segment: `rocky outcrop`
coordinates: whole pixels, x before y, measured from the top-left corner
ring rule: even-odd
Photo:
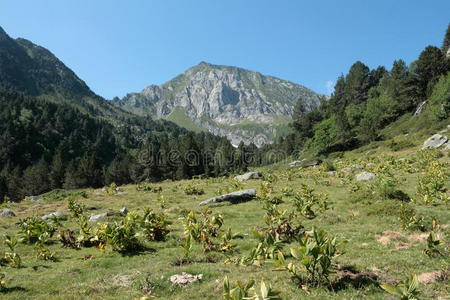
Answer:
[[[442,146],[448,142],[448,138],[447,137],[440,134],[435,134],[425,141],[422,147],[422,150],[427,149],[436,149]]]
[[[241,141],[247,144],[253,143],[261,145],[273,141],[276,135],[271,132],[277,128],[276,124],[284,117],[286,121],[292,114],[295,103],[300,98],[306,101],[307,109],[311,110],[319,105],[325,97],[297,84],[270,76],[266,76],[256,72],[235,67],[215,65],[202,62],[161,86],[151,85],[140,92],[129,94],[122,99],[114,99],[114,104],[126,110],[143,115],[148,115],[160,118],[167,117],[177,108],[182,108],[189,119],[201,127],[215,134],[228,137],[236,146]],[[244,126],[250,124],[259,126]],[[257,136],[255,140],[251,138]]]
[[[234,179],[238,180],[239,181],[246,181],[252,179],[260,179],[262,178],[262,174],[259,172],[247,172],[247,173],[240,175],[234,177]]]
[[[194,275],[187,273],[183,272],[180,274],[171,275],[169,279],[173,286],[182,286],[182,287],[198,281],[201,281],[203,277],[203,274]]]
[[[200,203],[198,204],[200,205],[204,205],[213,203],[228,202],[235,204],[252,200],[256,195],[256,191],[253,189],[248,189],[246,190],[238,191],[223,195],[217,197],[211,198]]]

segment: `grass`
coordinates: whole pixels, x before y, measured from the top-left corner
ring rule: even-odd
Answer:
[[[165,117],[166,120],[174,122],[174,123],[191,131],[197,132],[201,132],[206,130],[207,129],[202,128],[188,117],[185,109],[181,107],[175,107],[173,111],[169,115]]]
[[[36,259],[33,247],[21,243],[16,251],[22,256],[24,267],[18,269],[2,266],[0,273],[6,273],[9,289],[1,295],[2,299],[136,299],[145,296],[140,287],[150,282],[155,294],[163,299],[221,299],[223,278],[227,275],[232,283],[254,279],[258,282],[263,280],[282,292],[282,299],[387,299],[387,294],[376,284],[369,284],[356,288],[350,285],[340,286],[333,290],[326,286],[308,286],[307,293],[293,282],[287,272],[276,272],[270,260],[266,261],[262,267],[224,264],[227,255],[216,252],[204,253],[199,245],[195,245],[192,252],[192,263],[179,266],[174,263],[184,255],[179,243],[183,230],[180,218],[186,211],[204,209],[197,203],[216,195],[217,190],[233,184],[233,177],[189,180],[175,182],[165,181],[160,183],[167,208],[162,209],[157,199],[157,193],[137,191],[135,185],[122,186],[123,194],[109,195],[100,189],[85,189],[87,198],[71,193],[67,195],[60,191],[49,195],[42,201],[2,205],[13,210],[18,216],[0,220],[0,233],[16,235],[18,231],[17,221],[28,216],[40,216],[57,210],[68,215],[66,196],[75,197],[87,206],[89,215],[111,210],[116,211],[125,206],[132,212],[141,212],[143,207],[149,207],[158,212],[165,212],[173,222],[168,239],[163,242],[146,242],[146,250],[136,255],[121,255],[108,249],[84,248],[77,250],[61,248],[60,243],[56,241],[48,247],[59,254],[59,262],[49,262]],[[308,230],[315,226],[337,237],[342,255],[337,258],[334,264],[362,272],[375,270],[379,275],[400,280],[410,275],[448,268],[450,263],[448,256],[431,258],[425,255],[426,241],[412,241],[411,237],[422,233],[401,230],[398,218],[400,202],[396,200],[382,200],[375,194],[360,198],[349,190],[354,181],[354,174],[348,174],[345,178],[329,175],[320,166],[307,169],[296,169],[288,171],[284,162],[274,166],[259,168],[265,174],[272,173],[276,178],[273,184],[277,195],[284,187],[297,191],[304,182],[318,192],[328,193],[332,209],[325,211],[313,220],[302,218],[301,222]],[[255,200],[233,205],[224,203],[207,206],[211,210],[222,214],[224,219],[223,230],[231,229],[244,235],[244,239],[237,239],[238,250],[228,256],[233,258],[245,255],[256,245],[257,240],[252,237],[251,232],[264,226],[263,217],[265,213],[261,201]],[[346,153],[345,157],[334,162],[338,169],[356,163],[363,165],[369,161],[375,163],[375,168],[382,165],[390,167],[402,190],[416,200],[418,172],[409,173],[395,164],[402,156],[414,161],[416,148],[390,152],[387,141],[369,155],[354,152]],[[449,205],[440,201],[430,206],[418,201],[409,204],[428,220],[432,216],[437,217],[442,225],[450,225]],[[448,281],[419,286],[422,298],[431,299],[448,296],[450,292]],[[183,272],[203,275],[202,281],[183,288],[172,287],[167,279],[171,276]],[[384,246],[375,239],[388,230],[400,233],[401,237]],[[193,184],[202,187],[206,194],[196,196],[185,195],[184,187]],[[261,180],[251,180],[242,183],[242,189],[251,188],[260,189]],[[292,198],[283,196],[282,208],[293,209]],[[70,216],[67,221],[62,221],[62,227],[76,229],[76,224]],[[408,248],[396,249],[396,242],[408,243]],[[117,220],[119,216],[112,216],[99,221],[106,222]],[[330,279],[335,282],[339,280],[340,274],[338,270]],[[284,245],[284,253],[297,244]],[[450,160],[447,155],[439,159],[448,164]],[[443,230],[448,242],[448,228]],[[362,187],[371,188],[370,183],[364,183]],[[388,153],[393,159],[388,159]]]

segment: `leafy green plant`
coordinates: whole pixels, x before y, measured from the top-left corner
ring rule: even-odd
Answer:
[[[445,170],[449,168],[443,163],[438,161],[434,161],[429,163],[429,165],[422,174],[419,178],[417,191],[418,195],[422,198],[425,203],[430,203],[438,199],[442,199],[446,198],[444,189],[445,183],[448,178],[448,173],[447,175]]]
[[[338,252],[336,244],[336,239],[330,237],[323,231],[316,231],[314,227],[311,232],[305,234],[304,238],[300,238],[299,240],[300,248],[291,248],[291,254],[297,263],[290,263],[286,264],[284,256],[282,252],[278,252],[276,264],[280,267],[276,270],[286,270],[291,273],[294,278],[300,281],[305,280],[303,275],[305,271],[307,275],[306,280],[313,284],[317,285],[323,282],[329,282],[329,276],[332,272],[331,268],[333,259],[338,256]]]
[[[200,195],[204,194],[204,189],[201,187],[197,185],[187,184],[189,185],[184,186],[183,190],[186,195]]]
[[[425,231],[426,229],[425,220],[423,216],[418,215],[416,211],[411,207],[407,205],[403,204],[400,207],[398,219],[403,230],[416,230]]]
[[[157,201],[159,204],[161,209],[167,208],[166,207],[166,203],[164,197],[161,193],[158,193],[157,197]]]
[[[71,215],[75,218],[78,218],[83,214],[86,206],[80,203],[74,199],[70,198],[69,200],[68,198],[68,210],[73,214]]]
[[[169,231],[168,227],[171,223],[166,216],[162,214],[158,214],[154,212],[150,209],[146,208],[143,215],[140,219],[140,225],[143,230],[144,234],[149,241],[164,241]]]
[[[430,257],[441,256],[442,256],[442,252],[440,251],[439,247],[442,243],[443,242],[439,239],[438,238],[436,233],[432,231],[427,238],[427,247],[424,251],[425,254]]]
[[[35,244],[36,256],[37,258],[42,260],[49,261],[54,261],[54,262],[58,261],[58,257],[56,253],[57,252],[52,251],[42,243],[37,243]]]
[[[313,188],[308,187],[306,184],[302,184],[300,191],[295,194],[293,199],[294,205],[299,213],[305,217],[309,219],[313,219],[317,216],[317,212],[324,211],[328,209],[328,195],[320,193],[315,193]]]
[[[418,289],[419,283],[418,279],[416,275],[412,275],[409,279],[397,285],[394,285],[386,283],[382,283],[381,282],[380,287],[388,293],[397,297],[402,300],[416,300],[418,299],[419,291]]]
[[[230,284],[227,275],[223,282],[223,298],[226,300],[243,300],[247,299],[260,300],[281,300],[280,296],[281,292],[273,289],[270,285],[266,285],[264,281],[261,280],[259,294],[254,287],[255,281],[250,279],[248,282],[244,283],[238,280],[233,288]]]
[[[147,182],[143,182],[143,183],[138,184],[136,188],[137,191],[141,191],[157,193],[161,193],[163,189],[162,188],[161,186],[152,185],[152,184]]]
[[[136,230],[139,226],[138,222],[138,218],[135,214],[128,213],[120,222],[116,222],[112,224],[107,224],[100,233],[100,236],[104,235],[106,238],[107,244],[111,246],[113,250],[122,253],[126,253],[134,251],[139,249],[141,245],[138,239]]]
[[[19,268],[22,266],[22,261],[20,256],[16,251],[16,247],[18,244],[18,239],[14,237],[7,235],[5,235],[5,237],[4,244],[9,248],[10,252],[6,252],[4,255],[4,258],[0,260],[0,265],[3,264],[8,264],[12,267]]]
[[[118,187],[116,183],[112,182],[109,186],[107,186],[104,188],[107,194],[110,195],[114,195],[118,193],[119,191],[120,193],[120,188]]]
[[[53,236],[56,231],[56,227],[50,222],[36,217],[31,217],[20,221],[19,224],[20,229],[19,233],[21,236],[23,241],[30,244],[38,242],[43,239],[47,240],[48,238]]]
[[[3,292],[7,290],[7,282],[5,278],[6,278],[6,275],[4,273],[0,273],[0,292]]]

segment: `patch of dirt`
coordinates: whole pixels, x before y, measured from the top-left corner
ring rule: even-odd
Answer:
[[[401,233],[393,231],[385,231],[381,234],[379,234],[375,235],[376,240],[380,243],[386,246],[387,245],[392,241],[390,240],[392,240],[404,237],[405,236]]]
[[[429,233],[415,233],[413,234],[412,234],[407,237],[409,241],[414,242],[416,242],[421,243],[426,241],[428,236],[429,236]]]
[[[104,279],[104,282],[117,287],[130,287],[136,277],[141,273],[139,272],[135,272],[131,274],[117,274],[108,279]]]
[[[393,249],[397,250],[406,249],[410,247],[410,244],[405,242],[399,241],[395,243],[395,248]]]
[[[428,284],[433,283],[438,281],[442,281],[446,280],[450,278],[450,269],[446,270],[437,270],[430,272],[423,273],[418,275],[418,279],[420,283],[424,284]]]

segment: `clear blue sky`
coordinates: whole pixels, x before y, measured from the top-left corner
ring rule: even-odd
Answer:
[[[335,80],[339,74],[346,73],[353,62],[361,60],[372,68],[380,65],[391,66],[393,60],[401,58],[409,63],[416,58],[424,47],[430,44],[440,46],[450,18],[450,0],[423,1],[419,0],[348,1],[252,0],[178,0],[142,1],[84,0],[71,1],[55,0],[0,0],[0,25],[13,37],[23,37],[49,49],[80,76],[97,93],[107,98],[124,95],[129,92],[138,91],[150,84],[162,84],[191,66],[203,61],[219,64],[239,66],[292,81],[306,86],[318,92],[327,93],[327,84]]]

